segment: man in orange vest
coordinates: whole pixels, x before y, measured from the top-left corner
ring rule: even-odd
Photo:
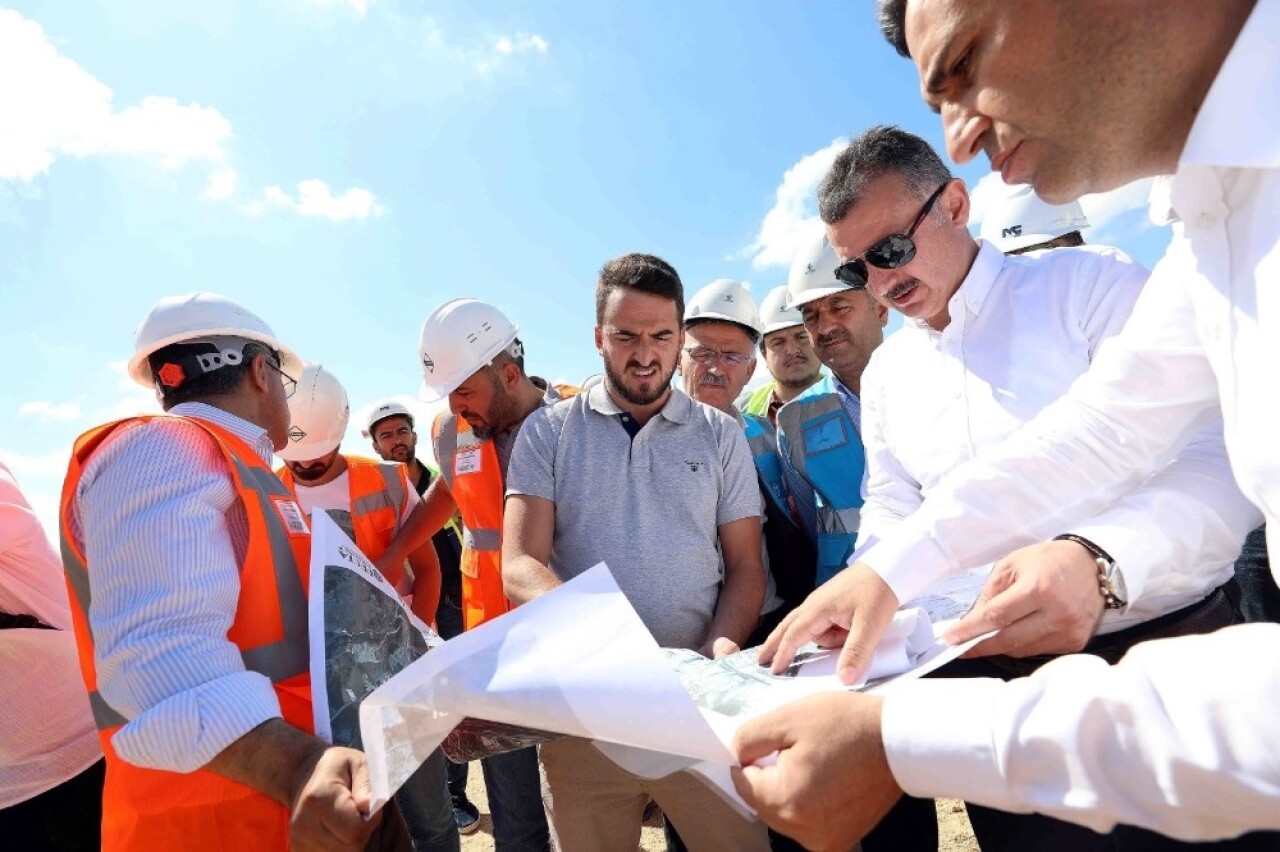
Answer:
[[[504,614],[512,608],[503,591],[500,560],[505,471],[518,428],[533,411],[560,398],[560,389],[541,390],[523,370],[523,349],[514,324],[495,307],[471,298],[447,300],[427,317],[420,336],[420,354],[424,373],[423,396],[428,401],[448,399],[449,410],[436,417],[432,432],[440,474],[378,564],[383,571],[428,540],[459,510],[466,527],[461,567],[464,623],[466,630]],[[499,852],[540,852],[551,847],[542,801],[536,748],[531,747],[484,759],[481,763],[493,818],[496,844]]]
[[[338,452],[349,421],[348,397],[338,378],[319,364],[304,363],[296,393],[289,399],[290,417],[287,446],[276,453],[286,462],[276,473],[309,518],[314,511],[325,511],[370,560],[380,557],[413,508],[420,502],[417,491],[409,485],[406,467]],[[456,850],[460,841],[447,791],[444,754],[437,748],[394,795],[417,850]],[[405,570],[403,561],[387,569],[386,578],[402,595],[412,594],[411,609],[426,623],[433,623],[440,590],[440,566],[431,543],[408,554],[412,577]]]
[[[155,389],[167,415],[133,417],[94,428],[76,440],[60,506],[63,552],[80,663],[107,761],[102,841],[106,851],[171,849],[256,850],[361,849],[378,822],[365,820],[371,801],[365,756],[357,750],[331,746],[313,735],[307,623],[309,529],[299,507],[268,467],[273,449],[285,447],[289,422],[287,401],[302,363],[257,316],[222,296],[200,293],[160,300],[139,327],[129,373],[137,382]]]
[[[304,363],[297,390],[289,403],[291,419],[287,446],[276,453],[286,463],[276,473],[295,497],[306,516],[316,509],[325,510],[370,560],[378,560],[421,498],[410,484],[405,466],[338,452],[350,418],[347,393],[334,375],[319,364]],[[434,624],[441,583],[439,561],[430,543],[407,554],[411,575],[404,568],[405,560],[385,568],[384,577],[405,597],[412,595],[412,610],[424,623]]]

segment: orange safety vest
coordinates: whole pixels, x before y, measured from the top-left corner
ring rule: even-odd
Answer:
[[[84,466],[95,450],[123,423],[151,421],[151,415],[104,424],[85,433],[75,443],[62,495],[60,518],[62,551],[80,663],[106,759],[106,778],[103,799],[102,849],[106,852],[191,849],[239,851],[288,849],[289,812],[283,805],[256,791],[205,769],[186,774],[142,768],[122,760],[113,750],[110,736],[128,720],[110,706],[97,690],[93,638],[87,618],[91,596],[91,568],[67,525]],[[241,585],[236,614],[226,637],[240,649],[245,668],[266,675],[273,683],[284,719],[297,728],[313,733],[309,659],[307,599],[310,533],[293,498],[248,444],[230,432],[214,424],[194,418],[182,418],[207,430],[225,456],[235,489],[246,510],[249,532],[246,552],[240,568]]]
[[[479,440],[466,420],[444,411],[433,422],[432,436],[440,471],[462,515],[464,524],[463,547],[460,568],[462,579],[462,606],[464,629],[470,629],[504,614],[515,607],[505,596],[501,574],[501,547],[505,488],[500,463],[492,440]],[[576,387],[558,384],[553,387],[560,399],[567,399],[580,391]]]
[[[345,456],[347,463],[350,505],[356,545],[367,558],[374,561],[384,553],[398,530],[403,512],[409,498],[409,485],[405,465],[381,462],[359,456]],[[296,496],[297,492],[295,480],[286,465],[275,472],[289,491]],[[399,582],[398,578],[387,578],[394,585]]]
[[[470,629],[504,614],[513,608],[503,592],[500,557],[503,516],[504,483],[500,465],[492,440],[479,440],[467,422],[445,411],[433,423],[432,435],[441,475],[462,515],[464,526],[460,571],[462,578],[462,609],[464,629]]]

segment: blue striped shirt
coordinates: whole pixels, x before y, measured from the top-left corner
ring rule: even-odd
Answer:
[[[89,566],[91,601],[88,617],[94,638],[98,689],[109,704],[130,721],[113,735],[112,744],[122,758],[138,766],[182,772],[199,769],[249,730],[281,713],[272,685],[264,675],[246,671],[238,648],[227,638],[240,594],[239,567],[247,548],[247,517],[220,449],[203,429],[175,417],[121,427],[88,460],[70,511],[71,533],[81,545]],[[202,402],[175,406],[169,413],[211,422],[242,438],[269,464],[273,449],[266,430]]]

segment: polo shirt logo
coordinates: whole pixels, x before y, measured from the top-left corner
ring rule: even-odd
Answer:
[[[686,460],[684,463],[688,466],[691,471],[696,473],[703,465],[703,462],[692,461]]]

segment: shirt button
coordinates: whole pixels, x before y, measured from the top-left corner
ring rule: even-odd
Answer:
[[[1202,212],[1196,217],[1195,222],[1198,227],[1206,230],[1214,227],[1218,224],[1219,220],[1215,214],[1208,212]]]

